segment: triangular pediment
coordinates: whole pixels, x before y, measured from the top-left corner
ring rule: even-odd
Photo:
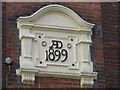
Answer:
[[[75,12],[68,8],[61,5],[53,4],[54,5],[49,5],[44,7],[40,9],[36,12],[30,16],[24,17],[19,17],[18,19],[18,23],[21,23],[17,25],[19,25],[23,23],[26,24],[32,24],[36,25],[34,24],[40,25],[38,24],[43,25],[51,26],[66,27],[78,28],[83,27],[92,29],[91,28],[95,25],[90,23],[89,23],[85,21],[75,13]]]

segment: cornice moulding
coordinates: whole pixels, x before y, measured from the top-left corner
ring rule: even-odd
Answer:
[[[81,26],[86,27],[93,28],[95,24],[89,23],[84,20],[75,13],[75,12],[68,8],[61,5],[55,4],[51,4],[53,5],[49,5],[44,7],[40,9],[36,12],[33,14],[29,16],[23,17],[19,17],[17,20],[18,24],[19,22],[23,22],[22,23],[27,21],[32,22],[39,16],[40,18],[41,15],[50,11],[50,12],[53,11],[61,12],[67,15],[73,19],[74,21],[80,25],[83,25]]]

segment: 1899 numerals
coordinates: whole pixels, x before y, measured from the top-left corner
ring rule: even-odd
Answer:
[[[54,50],[53,48],[49,48],[49,50],[46,50],[46,61],[50,61],[48,60],[52,61],[56,61],[60,60],[61,56],[64,56],[64,59],[60,61],[62,62],[66,61],[67,57],[68,57],[68,53],[66,49],[62,49],[61,51],[59,50]]]

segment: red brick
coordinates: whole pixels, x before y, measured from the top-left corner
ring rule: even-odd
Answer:
[[[76,12],[82,18],[87,21],[91,21],[96,24],[96,26],[93,31],[93,39],[92,37],[93,44],[91,48],[91,56],[94,63],[94,67],[95,71],[98,71],[98,77],[97,81],[94,86],[95,87],[115,87],[120,87],[119,84],[120,82],[116,81],[116,82],[111,82],[114,81],[118,77],[120,72],[119,69],[118,50],[118,23],[118,16],[119,18],[118,11],[118,3],[114,3],[96,2],[85,2],[87,3],[81,2],[56,2],[57,4],[61,4],[70,8]],[[8,71],[8,69],[7,65],[3,62],[2,68],[3,72],[3,88],[7,87],[11,88],[20,87],[28,88],[32,87],[39,88],[75,88],[73,87],[79,88],[80,82],[80,80],[76,79],[59,78],[47,77],[42,77],[38,76],[37,75],[36,80],[34,85],[26,85],[21,83],[21,78],[20,76],[16,76],[16,71],[15,73],[16,68],[19,64],[19,56],[21,52],[20,41],[18,37],[18,32],[16,26],[16,21],[19,16],[27,16],[32,14],[40,8],[44,6],[44,5],[51,4],[50,2],[37,2],[39,3],[31,2],[18,2],[20,3],[14,2],[9,2],[11,3],[5,2],[7,3],[2,3],[3,13],[2,11],[3,24],[2,31],[3,29],[2,42],[3,47],[2,45],[3,50],[2,55],[3,61],[6,57],[10,57],[14,60],[12,65],[11,76],[8,80],[8,86],[4,86],[6,85],[6,80],[5,76]],[[110,75],[114,77],[106,77]],[[112,80],[110,83],[109,80]],[[113,73],[116,72],[116,74]],[[48,85],[45,84],[48,83]],[[107,73],[110,72],[112,73]]]

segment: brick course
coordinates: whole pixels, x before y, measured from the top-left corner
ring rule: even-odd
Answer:
[[[0,90],[2,86],[2,3],[0,1]]]
[[[116,87],[120,87],[119,84],[119,79],[118,81],[120,70],[119,72],[118,52],[118,7],[119,3],[111,3],[91,2],[85,2],[87,3],[81,2],[31,2],[18,2],[4,2],[6,3],[2,3],[3,12],[2,13],[3,17],[2,15],[3,21],[2,19],[3,25],[2,29],[3,31],[3,35],[2,33],[3,40],[2,45],[3,50],[2,57],[3,58],[2,69],[4,71],[2,75],[3,79],[3,88],[80,88],[80,80],[78,79],[55,78],[51,77],[44,77],[36,76],[36,80],[34,85],[30,85],[22,84],[21,81],[21,76],[17,76],[16,73],[16,69],[19,68],[19,58],[21,51],[21,49],[19,37],[18,33],[19,31],[16,26],[16,21],[19,16],[29,16],[42,7],[49,4],[55,3],[63,5],[67,7],[68,7],[74,11],[85,20],[91,23],[95,23],[96,25],[93,30],[93,32],[92,39],[93,43],[91,47],[91,52],[92,60],[94,64],[94,71],[98,71],[98,78],[95,82],[95,83],[94,87],[99,88],[103,87],[103,88],[107,87],[111,87],[115,88]],[[3,60],[7,57],[11,57],[13,61],[11,67],[11,71],[8,75],[7,82],[6,79],[6,74],[8,71],[8,67]]]
[[[105,82],[107,88],[111,87],[116,88],[120,87],[119,84],[119,64],[120,66],[118,58],[119,57],[118,54],[118,22],[119,24],[118,19],[118,8],[119,10],[118,5],[120,4],[116,3],[103,3],[101,4],[102,8],[102,20],[103,18],[102,22],[103,28],[102,26],[103,32],[103,44],[104,48],[103,46],[104,50],[103,48],[104,52],[104,65],[106,66],[104,72],[105,70],[105,74],[106,78],[105,77],[106,82],[106,84]]]

